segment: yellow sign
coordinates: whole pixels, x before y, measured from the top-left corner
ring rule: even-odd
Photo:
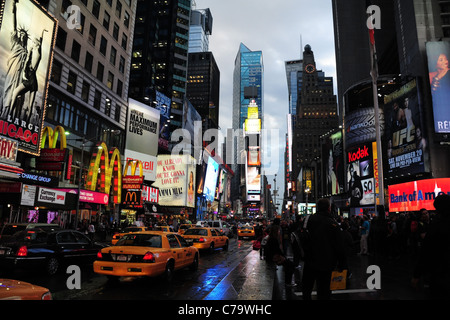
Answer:
[[[141,161],[139,160],[128,160],[126,163],[124,171],[123,176],[127,176],[128,168],[131,168],[131,176],[134,176],[136,172],[136,168],[139,167],[139,176],[142,177],[143,175],[143,165]]]
[[[249,105],[248,109],[248,113],[247,118],[250,119],[258,119],[259,117],[258,107],[257,106],[253,107],[250,107]]]
[[[43,131],[42,135],[41,144],[41,148],[45,148],[45,144],[47,136],[48,136],[49,146],[49,148],[56,148],[56,144],[59,136],[60,136],[60,150],[64,150],[67,146],[65,131],[65,129],[61,126],[56,126],[53,130],[50,126],[46,126]]]
[[[113,148],[109,153],[105,142],[97,143],[97,152],[92,155],[91,162],[89,168],[86,184],[86,189],[92,191],[96,191],[108,194],[109,196],[112,183],[113,185],[113,193],[114,203],[118,204],[121,203],[122,183],[122,174],[120,154],[119,149]],[[101,183],[97,186],[98,181]],[[97,176],[100,172],[100,177]]]
[[[261,130],[261,119],[246,119],[245,122],[245,126],[244,128],[246,133],[259,133]]]

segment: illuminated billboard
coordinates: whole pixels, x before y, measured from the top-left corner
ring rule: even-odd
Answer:
[[[214,200],[216,188],[219,172],[219,165],[212,157],[208,157],[208,164],[207,166],[203,192],[205,196],[207,201],[211,202]]]
[[[430,210],[435,210],[433,203],[435,198],[442,193],[450,194],[450,178],[442,178],[438,179],[432,179],[420,180],[388,186],[389,198],[389,212],[395,212],[418,211],[423,208]]]
[[[245,119],[244,127],[245,133],[260,133],[261,131],[261,119]]]
[[[324,183],[326,190],[326,195],[335,195],[343,192],[344,188],[344,168],[343,147],[342,132],[340,131],[328,137],[322,147],[323,156],[325,160],[323,163]]]
[[[434,127],[436,133],[450,133],[450,110],[449,106],[450,96],[450,75],[448,61],[450,57],[450,41],[438,41],[436,42],[426,42],[426,48],[428,63],[429,76],[434,118]]]
[[[408,174],[419,173],[427,171],[427,163],[426,159],[428,158],[426,129],[424,124],[420,98],[417,87],[416,80],[412,80],[390,94],[384,97],[385,131],[384,137],[385,141],[388,169],[385,175],[390,178],[404,174]]]
[[[156,109],[132,99],[129,99],[129,103],[127,125],[127,130],[125,152],[125,160],[138,160],[142,162],[143,166],[145,180],[155,181],[156,177],[156,163],[158,151],[159,128],[160,112]]]
[[[0,18],[0,134],[19,142],[19,150],[35,155],[39,155],[41,134],[44,121],[48,84],[57,25],[57,20],[52,16],[36,2],[31,0],[13,1],[0,1],[2,10]]]
[[[193,183],[196,178],[196,171],[193,158],[188,155],[173,155],[165,154],[157,156],[157,171],[156,180],[152,186],[158,188],[159,188],[159,197],[158,204],[161,206],[174,206],[193,207],[195,206],[194,187]]]

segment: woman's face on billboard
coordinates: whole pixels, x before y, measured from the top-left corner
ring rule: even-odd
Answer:
[[[448,60],[446,56],[447,55],[441,54],[438,59],[437,62],[437,69],[448,69]]]

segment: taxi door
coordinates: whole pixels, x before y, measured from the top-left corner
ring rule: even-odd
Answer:
[[[178,239],[180,243],[182,248],[183,248],[183,252],[185,257],[185,265],[190,265],[194,260],[195,251],[187,242],[181,235],[175,234],[176,238]]]
[[[215,247],[223,247],[225,244],[225,238],[221,235],[219,231],[215,229],[210,229],[211,233],[214,239],[215,245],[216,243]]]
[[[180,244],[175,235],[176,234],[167,234],[167,237],[172,255],[175,259],[175,269],[178,269],[182,267],[186,264],[186,248],[183,248]]]

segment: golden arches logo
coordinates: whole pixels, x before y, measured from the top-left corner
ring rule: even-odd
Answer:
[[[59,136],[60,136],[60,150],[67,148],[67,146],[65,130],[62,126],[56,126],[53,130],[51,127],[47,126],[43,129],[41,143],[41,148],[45,148],[46,139],[48,136],[48,140],[49,148],[56,148],[56,144]]]
[[[142,177],[143,177],[143,165],[141,161],[139,160],[128,160],[126,163],[123,175],[126,176],[127,176],[128,170],[128,168],[131,168],[131,176],[134,176],[136,172],[137,166],[139,169],[139,176]]]
[[[86,184],[86,189],[92,191],[98,190],[100,192],[110,194],[111,185],[113,185],[113,193],[114,203],[118,204],[121,202],[122,184],[122,175],[120,153],[119,149],[113,148],[109,153],[105,141],[97,144],[97,151],[92,156],[89,168]],[[98,176],[100,170],[100,178]],[[100,186],[97,186],[98,182]]]

